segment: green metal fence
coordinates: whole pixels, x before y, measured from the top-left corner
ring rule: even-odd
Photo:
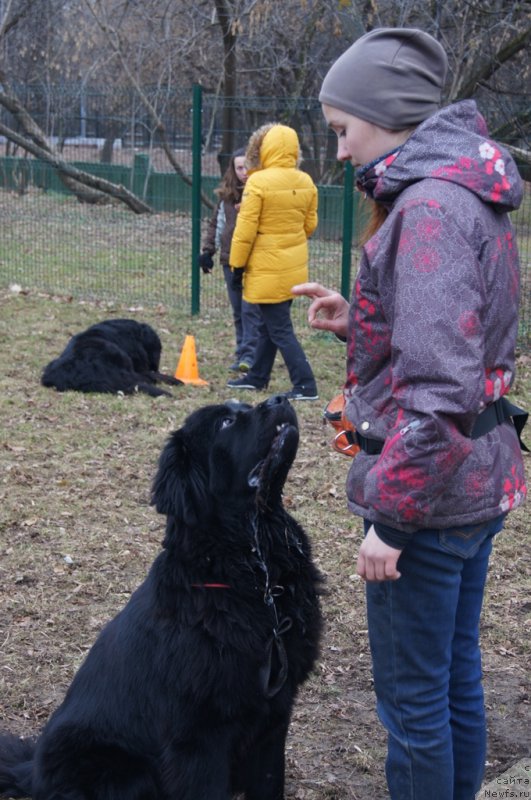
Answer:
[[[142,145],[127,135],[114,140],[113,163],[100,163],[103,138],[75,136],[64,141],[62,157],[82,170],[124,186],[150,205],[154,213],[137,215],[122,205],[89,205],[79,203],[62,182],[55,168],[24,153],[0,156],[0,286],[13,284],[55,294],[141,306],[160,304],[206,315],[213,308],[228,309],[221,268],[204,277],[195,264],[201,236],[211,209],[200,197],[215,199],[213,191],[220,181],[219,155],[226,132],[222,129],[223,109],[217,99],[196,87],[179,106],[180,116],[175,128],[168,127],[168,137],[185,178],[178,175],[170,166],[155,132],[145,133]],[[349,294],[358,254],[356,242],[363,215],[360,195],[352,188],[352,170],[338,171],[332,146],[317,101],[308,99],[238,98],[232,142],[240,147],[259,124],[276,119],[297,128],[305,156],[303,167],[313,174],[319,189],[319,226],[310,243],[310,277]],[[523,290],[520,341],[525,348],[531,343],[531,191],[528,183],[523,207],[514,214],[522,260]],[[301,299],[294,302],[294,318],[302,322],[307,302]]]

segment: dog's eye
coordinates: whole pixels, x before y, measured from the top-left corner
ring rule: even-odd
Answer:
[[[221,420],[220,425],[220,429],[223,429],[228,427],[234,424],[235,419],[231,417],[226,417]]]

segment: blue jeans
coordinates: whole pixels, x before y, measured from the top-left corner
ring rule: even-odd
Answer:
[[[401,554],[397,565],[402,577],[395,581],[368,583],[366,588],[368,623],[378,715],[388,734],[386,776],[392,800],[473,800],[481,786],[486,754],[486,730],[479,639],[479,622],[492,539],[503,527],[502,516],[487,523],[443,530],[424,530],[416,532]]]
[[[258,339],[258,330],[261,323],[261,315],[259,306],[245,302],[242,297],[242,288],[233,288],[232,283],[232,272],[229,265],[223,265],[223,271],[229,300],[232,309],[236,338],[235,358],[237,362],[243,362],[251,366],[254,362],[256,347]]]

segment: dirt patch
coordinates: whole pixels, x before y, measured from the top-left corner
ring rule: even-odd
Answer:
[[[72,676],[106,620],[122,607],[159,550],[164,521],[149,505],[149,491],[158,455],[167,435],[198,405],[228,399],[226,366],[232,361],[233,329],[226,312],[212,313],[196,321],[163,309],[131,311],[106,305],[78,304],[40,295],[0,295],[0,403],[3,428],[0,440],[0,471],[3,500],[0,506],[0,724],[25,735],[39,728],[62,698]],[[355,555],[362,535],[360,522],[346,512],[343,487],[349,460],[331,451],[331,431],[322,424],[322,406],[341,386],[344,349],[334,338],[303,330],[299,331],[317,376],[322,403],[300,403],[301,446],[286,487],[285,503],[310,534],[318,563],[327,576],[328,594],[324,600],[326,628],[319,665],[297,702],[288,745],[288,799],[367,800],[386,796],[384,774],[385,736],[375,714],[362,585],[355,575]],[[487,776],[488,780],[529,754],[530,554],[524,543],[529,532],[524,510],[512,514],[507,529],[496,541],[485,604],[483,635],[486,698],[490,731]],[[182,387],[170,398],[61,395],[40,386],[39,375],[45,364],[62,350],[70,334],[111,316],[131,316],[154,326],[163,340],[163,370],[174,370],[186,332],[195,334],[200,375],[210,382],[206,388]],[[525,404],[530,382],[530,362],[522,355],[515,399]],[[270,391],[289,389],[285,368],[277,361]]]

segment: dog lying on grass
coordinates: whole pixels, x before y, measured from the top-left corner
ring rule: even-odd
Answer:
[[[136,590],[123,610],[105,627],[74,678],[64,700],[36,740],[22,740],[8,733],[0,735],[0,797],[31,795],[36,800],[228,800],[239,792],[248,800],[283,800],[285,742],[296,693],[311,671],[317,659],[321,620],[319,597],[322,579],[312,559],[308,535],[282,505],[282,490],[299,443],[296,412],[284,397],[272,397],[256,406],[236,403],[203,407],[190,415],[182,427],[171,435],[161,455],[152,490],[152,502],[167,519],[163,547],[143,584]]]
[[[155,386],[159,382],[178,386],[182,381],[159,372],[161,349],[160,338],[151,326],[129,319],[113,319],[103,321],[72,337],[61,355],[46,366],[40,382],[47,387],[54,387],[59,391],[69,391],[133,394],[136,390],[153,396],[168,395],[170,393]]]

